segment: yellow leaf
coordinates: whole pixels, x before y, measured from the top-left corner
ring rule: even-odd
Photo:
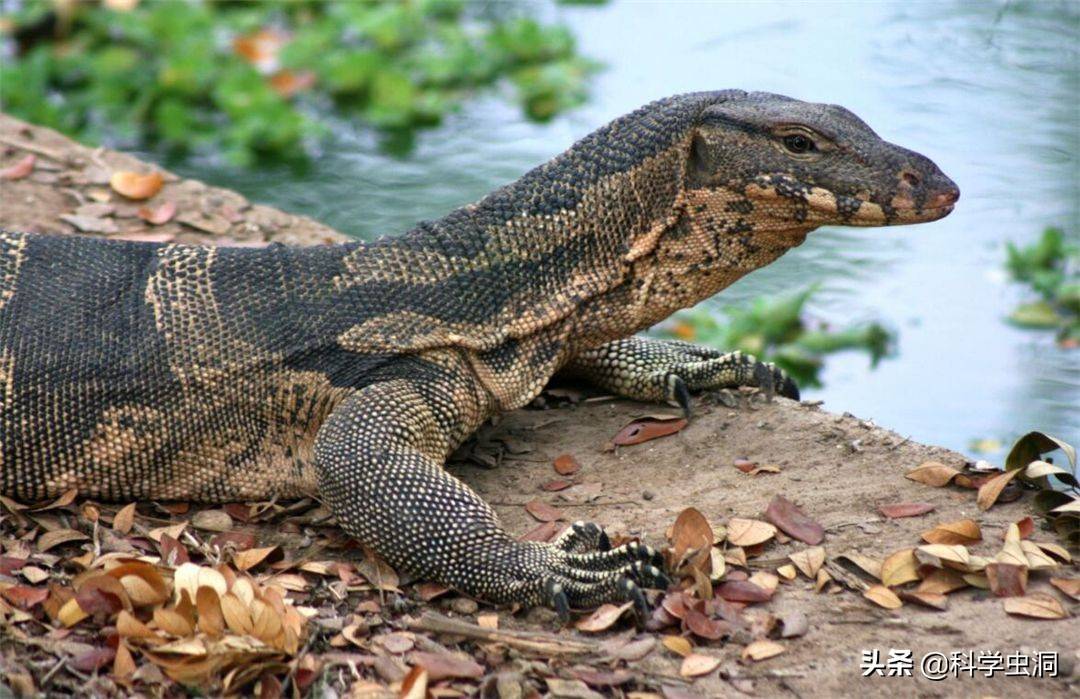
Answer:
[[[924,541],[930,544],[941,544],[950,545],[974,543],[982,539],[980,528],[973,520],[967,519],[937,525],[934,529],[925,532],[921,535]]]
[[[881,567],[881,582],[889,588],[919,579],[917,571],[918,563],[914,555],[914,549],[903,549],[892,554],[886,558]]]
[[[81,609],[75,597],[71,597],[60,609],[58,613],[58,620],[66,627],[70,628],[84,619],[89,615]]]
[[[960,472],[956,469],[934,461],[928,461],[915,468],[905,474],[907,478],[921,483],[935,487],[941,487],[946,485]]]
[[[988,509],[996,502],[1005,486],[1020,473],[1020,469],[1014,469],[995,476],[987,481],[979,488],[977,496],[977,504],[980,509],[984,511]]]
[[[686,657],[692,654],[692,647],[690,642],[686,637],[671,635],[666,635],[661,639],[664,646],[673,652],[681,656]]]
[[[693,653],[684,658],[680,668],[680,675],[684,677],[698,677],[712,672],[720,665],[720,658]]]
[[[1042,619],[1062,619],[1068,616],[1067,612],[1059,601],[1054,597],[1046,593],[1035,592],[1023,597],[1014,597],[1006,598],[1004,602],[1004,610],[1010,614]]]
[[[785,652],[786,648],[782,645],[774,641],[768,640],[759,640],[751,643],[743,649],[741,656],[744,660],[761,661],[778,655]]]
[[[728,541],[737,546],[743,547],[752,546],[763,543],[774,537],[778,530],[772,524],[758,520],[738,518],[732,518],[727,525],[728,533]]]
[[[903,603],[893,591],[883,585],[878,584],[870,587],[862,595],[879,606],[888,609],[895,609],[901,607]]]
[[[142,174],[126,171],[117,171],[110,178],[110,187],[118,193],[130,199],[141,200],[153,197],[162,188],[164,181],[160,172],[153,172],[149,174]]]
[[[795,565],[807,578],[814,579],[825,560],[825,551],[823,547],[819,546],[815,546],[803,550],[790,555],[789,558]]]

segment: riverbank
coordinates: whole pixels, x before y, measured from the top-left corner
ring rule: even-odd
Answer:
[[[700,400],[693,421],[676,435],[612,450],[610,439],[637,416],[666,410],[622,401],[582,401],[565,392],[547,398],[547,409],[520,410],[480,432],[470,460],[450,467],[496,508],[509,530],[517,536],[536,529],[539,519],[597,521],[611,531],[664,547],[666,531],[685,508],[694,507],[717,529],[735,519],[761,520],[776,494],[793,501],[823,529],[826,581],[783,576],[790,556],[808,550],[798,539],[774,534],[762,543],[736,547],[749,555],[745,567],[729,560],[728,570],[777,576],[771,598],[743,609],[747,629],[711,643],[690,628],[695,653],[718,663],[695,680],[676,651],[683,646],[660,638],[679,634],[679,623],[630,641],[641,645],[630,662],[614,660],[632,628],[624,620],[597,635],[565,630],[544,610],[498,615],[499,629],[554,633],[566,644],[580,644],[562,660],[537,660],[513,639],[440,633],[414,621],[431,608],[489,630],[492,610],[448,594],[423,603],[424,588],[403,584],[364,612],[370,623],[337,646],[344,617],[371,601],[372,590],[342,588],[342,595],[310,604],[320,572],[252,568],[269,583],[286,574],[309,580],[312,587],[288,588],[296,604],[314,609],[305,647],[281,661],[295,683],[302,666],[326,667],[341,647],[364,657],[361,676],[387,687],[424,662],[412,653],[465,649],[478,667],[445,682],[443,696],[473,693],[480,678],[498,670],[508,678],[492,696],[523,696],[532,688],[560,696],[590,697],[590,692],[654,692],[656,696],[721,696],[743,692],[769,696],[917,696],[1025,693],[1063,697],[1076,689],[1080,671],[1074,619],[1036,620],[1006,613],[1003,601],[974,586],[952,592],[942,610],[909,602],[885,609],[862,595],[875,581],[844,566],[841,554],[859,554],[879,563],[895,551],[920,545],[920,535],[942,523],[972,520],[982,533],[971,552],[993,557],[1011,524],[1034,514],[1030,493],[980,512],[972,489],[932,488],[904,477],[906,472],[930,460],[962,470],[967,459],[959,453],[915,442],[864,420],[781,399],[768,403],[749,395],[728,396],[732,405]],[[227,245],[320,244],[344,241],[345,236],[315,221],[251,203],[238,194],[163,173],[161,190],[143,201],[126,200],[109,185],[115,172],[153,173],[161,170],[122,153],[84,147],[52,131],[0,116],[0,215],[4,229]],[[969,650],[1013,654],[1059,652],[1058,678],[987,676],[980,671],[937,682],[919,677],[918,660],[927,653]],[[4,620],[3,669],[9,684],[44,676],[43,651],[63,659],[56,630],[39,620],[19,622]],[[233,522],[260,546],[278,546],[285,560],[303,559],[313,540],[337,536],[316,518],[296,527]],[[863,677],[866,657],[887,660],[891,649],[914,651],[914,677]],[[746,649],[768,637],[776,619],[806,617],[805,633],[773,640],[781,652],[755,662]],[[13,571],[0,579],[38,588],[71,583],[71,567],[39,565],[45,576],[33,582]],[[1032,573],[1027,592],[1049,594],[1070,616],[1078,605],[1048,585],[1046,573]],[[55,690],[78,686],[81,677],[98,673],[66,664],[51,677]],[[883,515],[880,505],[920,503],[930,508],[921,515],[896,519]],[[0,532],[7,556],[17,549],[18,527],[9,517]],[[552,463],[562,454],[571,454],[581,468],[572,474],[557,475]],[[354,560],[357,554],[336,545],[318,553],[329,562]],[[75,501],[67,528],[97,527]],[[334,672],[324,681],[342,690],[352,683],[351,674]],[[390,628],[410,642],[398,650],[380,637]],[[1077,578],[1076,564],[1059,562],[1054,576]],[[1031,540],[1053,542],[1053,534],[1036,526]],[[176,522],[194,520],[197,508],[171,515]],[[91,619],[77,626],[67,640],[90,632]],[[770,467],[750,474],[736,465]]]

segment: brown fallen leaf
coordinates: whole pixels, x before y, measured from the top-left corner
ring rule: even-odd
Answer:
[[[767,508],[765,514],[766,519],[790,536],[812,546],[820,544],[824,537],[824,527],[809,517],[797,506],[792,502],[780,495],[775,495]]]
[[[782,644],[769,640],[759,640],[751,643],[744,648],[741,654],[741,658],[745,661],[747,660],[755,662],[761,661],[778,655],[785,652],[786,648]]]
[[[799,570],[808,578],[812,580],[816,577],[818,571],[824,563],[825,559],[825,549],[819,546],[815,546],[789,555],[789,558]]]
[[[686,657],[692,654],[692,644],[688,639],[682,636],[667,635],[662,637],[661,642],[667,649],[681,656]]]
[[[484,667],[470,659],[446,652],[436,652],[414,651],[407,656],[410,663],[427,671],[430,682],[450,678],[478,679],[484,675]]]
[[[552,522],[563,518],[563,514],[551,505],[538,499],[534,499],[525,505],[525,508],[528,513],[540,522]]]
[[[401,687],[399,695],[399,699],[425,699],[428,695],[427,687],[428,683],[428,675],[426,670],[420,666],[414,666],[402,681]]]
[[[36,156],[32,153],[27,155],[0,171],[0,179],[7,180],[17,180],[22,179],[28,176],[33,172],[36,162]]]
[[[78,488],[70,488],[63,493],[53,501],[43,506],[33,508],[33,511],[40,512],[56,509],[60,509],[65,508],[72,504],[78,495]]]
[[[919,516],[935,510],[935,506],[928,503],[892,503],[879,505],[878,510],[886,517],[892,519]]]
[[[900,608],[903,604],[899,597],[891,590],[886,586],[878,584],[870,587],[862,594],[865,598],[886,609],[893,609]]]
[[[883,561],[881,568],[881,583],[887,587],[891,587],[918,580],[918,562],[915,557],[914,550],[909,548],[894,552]]]
[[[729,580],[718,585],[715,589],[714,594],[722,599],[733,602],[762,602],[770,600],[773,593],[748,580],[740,581]]]
[[[713,542],[714,534],[712,528],[707,519],[700,511],[691,507],[683,510],[678,516],[670,531],[669,540],[674,550],[674,558],[676,562],[681,562],[691,552],[695,552],[691,565],[700,569],[704,572],[709,572],[706,568],[710,563],[709,553]]]
[[[721,662],[720,658],[694,653],[692,653],[685,657],[680,668],[680,675],[684,677],[699,677],[714,672]]]
[[[554,469],[559,475],[565,476],[569,476],[578,472],[582,467],[572,454],[563,454],[555,458],[553,463]]]
[[[175,201],[170,200],[165,202],[156,208],[142,207],[138,209],[138,216],[143,220],[152,225],[163,225],[172,219],[176,213],[177,207]]]
[[[1052,585],[1068,596],[1076,600],[1080,600],[1080,578],[1062,578],[1052,577],[1048,580]]]
[[[995,562],[987,565],[985,571],[991,590],[996,597],[1019,597],[1025,594],[1028,578],[1028,570],[1026,566]]]
[[[956,590],[968,586],[968,584],[959,573],[946,569],[935,569],[928,574],[920,583],[916,589],[919,593],[936,594],[940,594],[944,595]]]
[[[549,481],[541,485],[541,489],[547,492],[559,492],[575,485],[574,481],[559,479],[554,479],[556,480]]]
[[[43,553],[59,545],[75,541],[84,541],[90,538],[81,532],[71,529],[56,529],[56,530],[45,532],[37,539],[37,547],[38,551]]]
[[[948,603],[948,599],[945,594],[918,590],[906,591],[901,590],[897,593],[901,600],[918,604],[932,609],[943,610],[947,609]]]
[[[240,551],[234,556],[233,560],[237,570],[246,571],[258,565],[277,549],[276,545],[271,547],[252,548]]]
[[[1035,592],[1023,597],[1011,597],[1004,600],[1004,608],[1006,613],[1033,618],[1054,620],[1067,618],[1068,614],[1060,602],[1048,593]]]
[[[921,538],[928,543],[933,544],[958,545],[968,545],[982,540],[980,528],[973,520],[966,519],[937,525],[931,530],[922,533]]]
[[[987,481],[979,488],[976,501],[979,508],[984,511],[990,508],[997,501],[1006,485],[1021,472],[1019,468],[999,474],[993,477]]]
[[[136,503],[131,503],[118,511],[113,520],[112,526],[113,530],[121,534],[126,535],[130,532],[134,522],[134,517],[136,509]]]
[[[613,626],[624,613],[632,607],[633,602],[628,602],[621,605],[603,604],[588,616],[579,620],[575,625],[578,630],[589,632],[598,632],[606,630]]]
[[[727,526],[727,540],[735,546],[745,547],[763,543],[775,537],[777,529],[771,524],[758,520],[739,518],[731,518]]]
[[[674,434],[685,428],[688,423],[685,418],[648,416],[633,421],[620,430],[611,441],[616,445],[621,446],[634,445]]]
[[[16,607],[23,610],[27,610],[45,601],[49,597],[49,592],[48,588],[38,588],[21,585],[15,585],[4,589],[0,590],[0,595],[10,603]]]
[[[960,474],[960,471],[952,467],[933,461],[927,461],[915,468],[905,474],[907,478],[921,483],[935,487],[941,487],[950,483],[954,477]]]
[[[695,607],[686,608],[683,620],[684,626],[698,637],[709,640],[717,640],[733,632],[732,626],[725,621],[711,618]],[[699,602],[697,606],[703,607],[705,603]]]
[[[111,177],[109,183],[112,189],[118,193],[130,199],[138,200],[149,199],[159,192],[164,183],[161,173],[156,171],[148,174],[143,174],[127,171],[116,171]]]
[[[520,541],[530,541],[549,542],[559,533],[560,527],[557,521],[550,521],[542,523],[519,538]]]

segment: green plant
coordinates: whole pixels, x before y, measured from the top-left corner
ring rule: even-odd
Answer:
[[[8,54],[0,84],[0,108],[33,122],[50,126],[93,142],[156,145],[178,152],[192,148],[217,149],[236,163],[251,165],[259,154],[302,158],[309,144],[327,132],[326,117],[334,112],[379,130],[393,143],[408,143],[412,130],[436,124],[479,89],[506,83],[529,118],[545,120],[584,101],[592,63],[577,55],[573,36],[564,27],[544,24],[529,16],[529,5],[489,7],[459,0],[296,2],[218,2],[210,0],[106,0],[100,4],[31,0],[0,21]]]
[[[744,308],[727,307],[724,312],[728,320],[723,324],[710,312],[700,307],[677,314],[674,319],[659,330],[660,334],[705,344],[729,351],[739,350],[776,363],[803,385],[820,386],[820,372],[826,355],[844,350],[855,349],[866,351],[874,365],[889,352],[895,336],[879,323],[860,324],[838,329],[822,326],[811,328],[805,318],[805,305],[816,290],[812,287],[798,293],[766,298],[757,298]]]
[[[1058,330],[1058,341],[1064,346],[1077,347],[1080,343],[1080,246],[1067,240],[1062,229],[1047,227],[1038,241],[1022,248],[1008,241],[1006,267],[1014,280],[1028,285],[1041,296],[1040,300],[1025,303],[1017,307],[1008,317],[1011,322],[1021,327]]]

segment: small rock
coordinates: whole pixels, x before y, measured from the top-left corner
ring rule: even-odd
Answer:
[[[642,491],[642,498],[645,500],[650,501],[654,499],[656,495],[653,491],[649,490]]]
[[[478,609],[478,603],[473,599],[465,597],[459,597],[452,600],[450,604],[452,610],[459,614],[466,615],[471,615],[476,613]]]
[[[192,518],[191,522],[196,528],[211,531],[223,532],[228,531],[232,528],[233,524],[232,518],[225,512],[221,510],[204,510],[196,513]]]

